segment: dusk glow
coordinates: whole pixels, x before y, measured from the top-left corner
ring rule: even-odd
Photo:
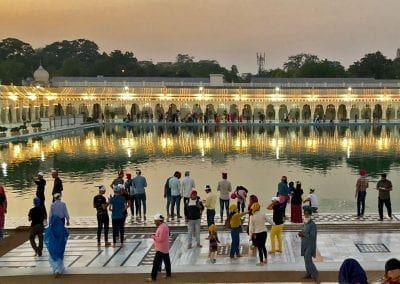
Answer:
[[[396,0],[354,0],[350,1],[312,0],[287,0],[283,1],[261,0],[190,0],[87,0],[83,1],[39,0],[0,0],[0,39],[14,37],[29,43],[35,48],[42,47],[56,41],[83,38],[96,42],[102,51],[109,52],[116,49],[133,52],[139,60],[174,61],[177,53],[188,54],[198,59],[215,59],[223,66],[229,68],[233,64],[237,64],[240,72],[257,72],[256,52],[266,52],[266,69],[281,67],[288,57],[302,52],[311,53],[330,60],[336,60],[347,66],[363,57],[367,53],[380,51],[389,58],[394,58],[400,43],[400,18],[398,14],[400,2]]]

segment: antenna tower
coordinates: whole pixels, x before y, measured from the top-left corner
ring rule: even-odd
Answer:
[[[258,74],[261,74],[262,71],[265,71],[265,63],[266,65],[265,57],[265,53],[261,54],[263,53],[256,53],[257,59],[258,70]]]

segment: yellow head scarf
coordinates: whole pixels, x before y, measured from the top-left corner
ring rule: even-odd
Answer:
[[[235,212],[236,214],[237,210],[237,205],[235,204],[231,204],[229,207],[229,211],[230,213]]]
[[[215,224],[211,224],[209,227],[209,232],[212,233],[216,233],[217,231],[217,226]]]
[[[259,211],[260,211],[260,204],[256,202],[257,203],[255,203],[251,206],[251,210],[253,213]]]

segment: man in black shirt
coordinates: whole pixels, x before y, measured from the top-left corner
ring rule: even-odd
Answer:
[[[105,246],[110,246],[111,244],[108,240],[109,222],[109,218],[107,210],[108,204],[107,200],[104,196],[106,190],[105,186],[101,185],[100,187],[99,185],[99,194],[94,197],[93,202],[93,207],[96,208],[97,212],[97,220],[98,224],[97,231],[97,236],[98,246],[102,245],[101,244],[101,233],[103,225],[104,225],[104,232]]]
[[[59,193],[61,194],[63,190],[63,186],[62,181],[59,177],[58,172],[58,170],[52,170],[51,172],[54,179],[54,183],[52,192],[52,196],[54,196],[54,194]],[[53,197],[53,201],[54,203],[54,199]]]
[[[44,211],[45,213],[45,219],[47,219],[47,214],[45,206],[45,192],[46,180],[42,177],[44,176],[43,172],[39,172],[36,179],[34,179],[34,181],[37,186],[36,197],[38,197],[40,200],[40,205]]]
[[[43,244],[43,233],[44,229],[43,222],[45,218],[45,213],[42,206],[41,205],[41,200],[37,197],[36,196],[33,200],[34,206],[35,207],[31,208],[28,214],[29,221],[31,221],[30,236],[30,243],[35,252],[35,256],[42,256]],[[35,236],[38,236],[39,244],[37,245],[35,241]]]

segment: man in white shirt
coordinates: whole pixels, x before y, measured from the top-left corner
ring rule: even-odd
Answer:
[[[230,197],[230,192],[232,191],[232,187],[230,181],[227,180],[227,173],[222,173],[222,179],[218,184],[217,189],[220,193],[220,212],[221,222],[223,222],[223,212],[225,207],[226,211],[227,217],[229,213]]]
[[[311,208],[313,214],[318,212],[318,200],[316,194],[314,193],[315,191],[315,189],[310,189],[310,193],[308,197],[302,202],[304,203],[309,202],[309,205],[307,205],[303,206],[303,209],[307,209],[305,208],[307,207]]]
[[[193,178],[191,177],[190,176],[190,172],[188,171],[185,172],[185,176],[182,180],[181,185],[181,194],[183,197],[184,201],[184,205],[185,207],[190,198],[192,190],[195,188],[195,182]],[[186,209],[183,211],[186,212]],[[187,217],[186,214],[185,217]]]

